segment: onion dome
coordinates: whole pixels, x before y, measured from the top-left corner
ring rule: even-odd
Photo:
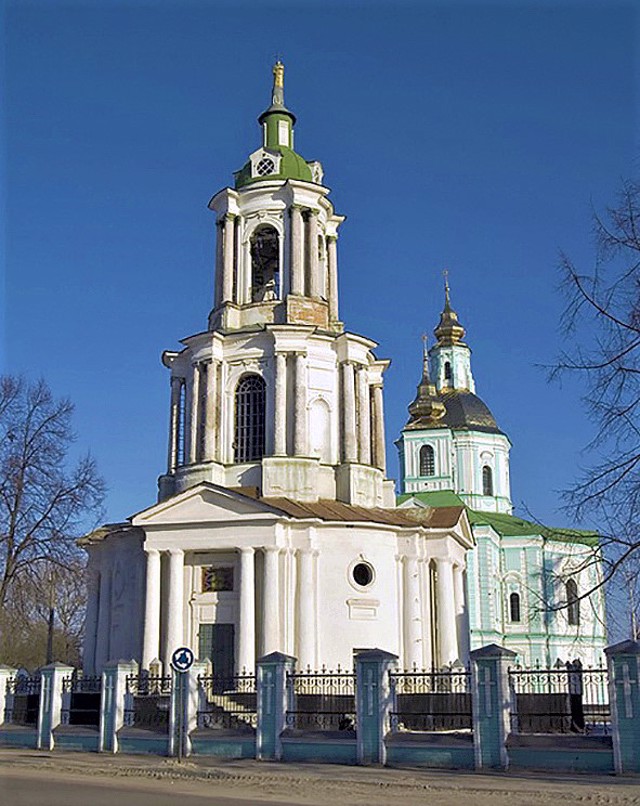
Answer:
[[[440,420],[445,414],[445,407],[437,394],[435,385],[431,382],[429,371],[429,363],[427,345],[427,337],[423,336],[423,368],[422,377],[417,389],[416,397],[409,407],[410,419],[407,425],[412,428],[423,428],[432,426]]]
[[[450,293],[448,281],[445,273],[445,303],[444,308],[441,314],[439,323],[434,332],[439,346],[450,346],[461,342],[465,334],[465,328],[459,323],[457,313],[451,308],[450,299]]]
[[[293,150],[293,128],[296,121],[295,115],[284,105],[284,64],[278,60],[273,68],[273,84],[271,105],[259,116],[258,121],[263,130],[263,147],[252,154],[241,170],[235,173],[235,185],[236,189],[261,181],[295,179],[313,183],[313,174],[309,163]]]
[[[485,403],[476,394],[462,390],[443,390],[440,397],[446,411],[440,422],[444,426],[456,430],[466,430],[490,433],[503,433],[499,428],[493,415]]]

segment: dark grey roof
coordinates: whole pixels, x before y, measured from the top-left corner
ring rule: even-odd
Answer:
[[[430,429],[447,428],[455,430],[467,430],[499,434],[503,433],[498,427],[494,417],[484,402],[476,395],[468,391],[453,390],[451,391],[442,391],[437,397],[445,406],[445,414],[436,420],[408,423],[409,427]]]

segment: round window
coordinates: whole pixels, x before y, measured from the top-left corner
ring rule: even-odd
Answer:
[[[352,568],[352,576],[355,583],[360,586],[363,587],[370,585],[374,578],[374,572],[372,566],[364,562],[359,562]]]

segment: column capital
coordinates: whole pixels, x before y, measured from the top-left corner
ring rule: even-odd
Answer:
[[[183,557],[185,553],[183,549],[177,548],[170,548],[167,552],[170,556],[181,557]]]
[[[251,556],[255,554],[256,549],[253,547],[240,547],[239,552],[243,555],[247,556]]]
[[[227,212],[222,216],[222,220],[225,221],[232,222],[238,217],[237,215],[233,213]]]
[[[337,234],[330,234],[326,235],[326,238],[329,243],[336,243],[338,239],[338,238]]]
[[[289,215],[292,216],[294,212],[298,212],[302,213],[306,208],[302,205],[298,203],[294,203],[289,206]]]
[[[149,556],[154,556],[154,557],[161,554],[161,550],[156,548],[150,547],[149,548],[145,547],[143,549],[145,553]]]

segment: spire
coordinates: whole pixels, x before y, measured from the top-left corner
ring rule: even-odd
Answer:
[[[449,346],[461,342],[465,334],[464,327],[459,323],[457,313],[452,309],[450,301],[450,290],[448,280],[448,270],[444,270],[445,296],[445,302],[443,310],[441,314],[439,323],[434,332],[439,346]]]
[[[273,78],[272,99],[271,106],[264,112],[260,116],[258,120],[261,125],[272,115],[287,115],[291,120],[293,126],[296,121],[295,115],[291,111],[287,109],[284,103],[284,64],[278,59],[272,68]]]
[[[438,420],[445,415],[445,407],[437,394],[435,386],[430,379],[428,349],[428,336],[423,333],[423,356],[422,377],[417,389],[416,397],[409,407],[410,418],[409,425],[413,428],[419,428]]]

